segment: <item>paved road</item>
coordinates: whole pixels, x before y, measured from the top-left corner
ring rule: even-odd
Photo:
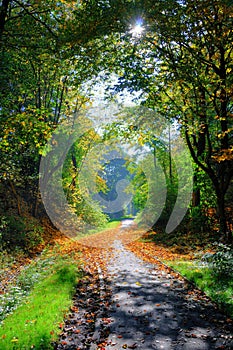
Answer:
[[[232,330],[230,323],[226,322],[226,317],[214,307],[212,303],[199,292],[191,289],[182,278],[177,278],[168,272],[161,270],[161,267],[144,262],[126,249],[121,240],[125,238],[125,231],[132,222],[127,222],[122,229],[112,234],[113,248],[107,260],[107,276],[102,276],[101,270],[93,276],[92,272],[80,282],[77,288],[77,292],[74,298],[74,306],[69,318],[65,321],[65,325],[59,343],[55,344],[55,350],[105,350],[136,349],[151,350],[155,349],[176,350],[192,350],[233,349]]]
[[[197,350],[216,349],[233,349],[233,345],[229,331],[221,328],[221,323],[224,324],[224,316],[219,313],[211,304],[204,300],[205,304],[197,301],[194,294],[188,294],[184,280],[177,280],[168,273],[159,269],[154,265],[146,264],[138,258],[132,253],[125,249],[121,241],[115,241],[114,246],[114,255],[109,264],[109,271],[111,283],[112,295],[112,299],[113,303],[109,311],[110,325],[110,333],[108,337],[106,349],[142,349],[146,350],[155,349]],[[218,320],[217,324],[214,323],[214,318]]]

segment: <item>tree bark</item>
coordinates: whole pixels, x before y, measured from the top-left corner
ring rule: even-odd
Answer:
[[[200,205],[201,196],[200,195],[200,188],[197,187],[197,177],[196,173],[193,177],[194,191],[193,189],[192,200],[192,206],[195,207],[199,207]]]
[[[0,43],[2,38],[2,37],[5,27],[6,20],[7,16],[7,13],[10,2],[10,0],[3,0],[2,3],[2,5],[0,9]],[[0,45],[1,47],[1,42]]]
[[[9,184],[11,189],[16,201],[17,207],[17,212],[20,217],[21,215],[21,207],[20,196],[18,194],[12,181],[9,181]]]
[[[221,237],[225,242],[232,243],[233,239],[232,234],[229,230],[228,232],[227,221],[225,205],[225,193],[218,189],[216,192],[217,196],[217,214],[219,221],[219,230]]]

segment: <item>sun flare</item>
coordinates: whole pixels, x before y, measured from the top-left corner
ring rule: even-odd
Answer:
[[[144,30],[144,28],[142,24],[140,23],[135,24],[137,25],[132,26],[131,30],[130,31],[131,35],[136,37],[141,36]]]

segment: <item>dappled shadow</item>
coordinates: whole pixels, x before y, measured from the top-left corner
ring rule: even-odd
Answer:
[[[194,349],[198,350],[225,349],[231,349],[233,344],[230,335],[230,328],[232,324],[228,323],[226,317],[200,292],[191,288],[183,279],[179,279],[170,273],[153,264],[143,262],[132,253],[124,248],[120,241],[116,241],[108,257],[108,275],[102,275],[96,271],[86,272],[83,279],[79,282],[72,307],[67,317],[58,343],[53,347],[57,350],[108,349],[142,349],[146,350],[155,349]]]
[[[198,292],[191,291],[184,281],[175,279],[172,275],[158,269],[153,265],[143,263],[131,253],[127,251],[118,243],[115,247],[115,257],[112,262],[110,268],[110,272],[112,276],[113,299],[114,303],[111,307],[109,315],[112,321],[110,325],[110,333],[106,349],[137,348],[149,350],[150,349],[216,349],[223,345],[225,350],[232,348],[230,344],[230,330],[226,322],[226,317],[222,314],[209,302],[207,298],[202,300]]]
[[[59,340],[53,344],[54,350],[78,350],[89,349],[93,340],[94,333],[96,329],[96,321],[100,313],[104,316],[108,309],[106,303],[110,296],[107,290],[103,293],[101,293],[101,288],[98,274],[95,274],[85,271],[84,272],[83,278],[78,282],[75,295],[73,297],[73,303],[65,320],[60,335]],[[107,287],[107,280],[103,282]]]

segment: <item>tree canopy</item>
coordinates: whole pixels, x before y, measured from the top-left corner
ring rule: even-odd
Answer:
[[[44,151],[44,147],[56,128],[64,122],[74,120],[81,108],[90,108],[90,95],[84,83],[103,80],[107,92],[124,94],[126,90],[132,93],[138,92],[138,104],[142,104],[155,113],[154,117],[157,121],[161,118],[176,124],[188,147],[195,166],[195,186],[201,190],[201,183],[198,179],[204,174],[205,180],[215,197],[220,231],[225,238],[231,239],[230,227],[227,223],[226,209],[232,185],[233,169],[233,113],[232,109],[233,63],[233,3],[228,0],[173,0],[163,1],[139,0],[57,1],[14,1],[2,0],[0,7],[0,117],[1,181],[11,194],[16,200],[18,214],[22,214],[22,203],[26,200],[33,215],[38,215],[38,208],[41,204],[38,179],[40,161]],[[84,151],[74,146],[66,164],[67,178],[64,182],[65,186],[72,187],[72,172],[77,172],[88,144],[88,135],[83,145]],[[150,128],[152,122],[144,115],[138,133],[153,146],[153,137]],[[77,199],[78,187],[70,192]],[[122,134],[133,133],[129,128],[124,129]],[[113,76],[118,81],[112,86]],[[141,193],[143,204],[145,193]],[[138,175],[140,182],[144,176]],[[154,152],[156,147],[151,147]]]

